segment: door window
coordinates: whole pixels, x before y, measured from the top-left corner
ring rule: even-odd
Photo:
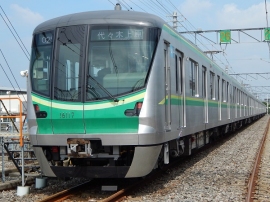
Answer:
[[[56,57],[54,63],[54,71],[55,78],[54,83],[55,81],[54,88],[54,99],[66,101],[79,101],[81,98],[81,88],[82,84],[80,75],[82,74],[83,61],[83,57],[85,48],[85,39],[86,25],[81,25],[79,26],[63,27],[58,29],[56,44]]]

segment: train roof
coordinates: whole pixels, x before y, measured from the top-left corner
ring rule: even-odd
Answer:
[[[44,22],[39,25],[35,28],[34,33],[46,30],[54,29],[58,27],[68,26],[82,24],[118,24],[139,25],[161,27],[165,22],[164,20],[152,14],[140,12],[131,11],[115,10],[108,10],[106,11],[91,11],[79,13],[71,14],[55,18]]]
[[[113,24],[117,25],[121,24],[126,25],[138,25],[154,27],[158,27],[162,28],[163,24],[168,24],[164,20],[157,16],[152,14],[140,12],[133,11],[115,10],[104,10],[102,11],[91,11],[71,14],[63,16],[58,17],[44,22],[40,24],[35,28],[34,33],[38,33],[39,32],[48,30],[52,30],[58,27],[86,24],[98,25],[101,24]],[[237,80],[230,76],[220,67],[216,63],[212,63],[217,67],[219,67],[219,70],[229,77],[234,81],[236,86],[238,83],[238,88],[240,88],[248,93],[248,92]],[[179,33],[175,32],[181,37],[186,39],[190,45],[197,49],[201,52],[204,52],[201,50],[188,39]],[[210,59],[206,54],[205,56]],[[253,95],[252,97],[256,99]]]

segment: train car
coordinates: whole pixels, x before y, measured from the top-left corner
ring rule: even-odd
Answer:
[[[37,26],[33,33],[32,49],[28,82],[28,123],[30,139],[42,170],[42,174],[51,177],[129,178],[145,176],[158,167],[169,163],[171,159],[183,155],[191,155],[193,151],[207,144],[222,135],[235,130],[245,124],[249,123],[265,114],[265,106],[224,71],[196,46],[155,15],[139,12],[116,10],[109,11],[95,11],[72,14],[49,20]]]

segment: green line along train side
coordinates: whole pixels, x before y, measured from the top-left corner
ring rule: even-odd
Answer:
[[[28,82],[28,123],[30,139],[42,170],[42,174],[51,177],[129,178],[140,177],[147,175],[154,169],[169,163],[174,158],[185,155],[191,155],[195,150],[263,116],[266,112],[264,105],[202,52],[199,48],[173,29],[160,18],[148,13],[114,10],[110,11],[94,11],[72,14],[45,21],[36,27],[33,33],[32,48]]]

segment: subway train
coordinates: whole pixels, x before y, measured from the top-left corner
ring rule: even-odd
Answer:
[[[41,168],[43,175],[53,177],[125,178],[130,178],[146,176],[153,170],[165,164],[169,164],[172,159],[185,155],[190,155],[198,149],[239,128],[263,116],[266,112],[266,106],[257,99],[194,44],[169,26],[164,20],[152,14],[119,10],[94,11],[71,14],[46,21],[37,26],[33,32],[32,48],[28,79],[28,127],[30,139]]]

